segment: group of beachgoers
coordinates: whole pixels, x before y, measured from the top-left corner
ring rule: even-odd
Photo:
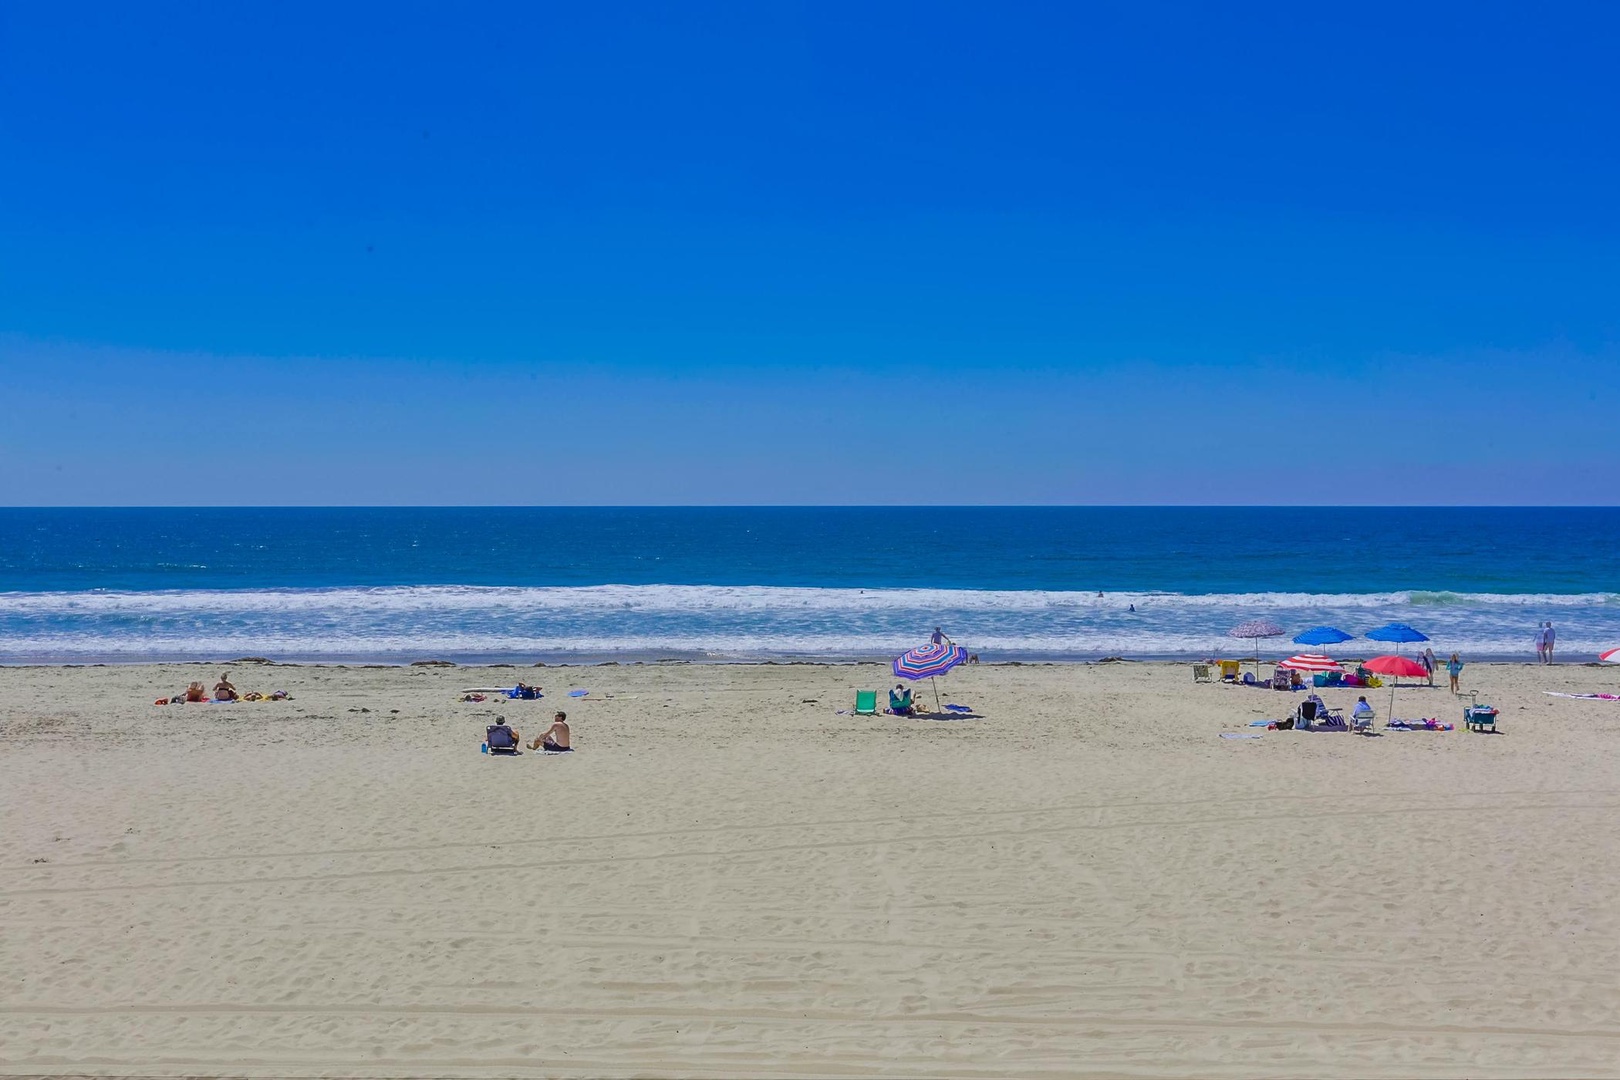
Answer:
[[[277,701],[290,699],[291,695],[282,689],[266,694],[255,691],[241,693],[230,680],[229,672],[224,672],[210,694],[202,681],[192,681],[183,692],[167,698],[158,699],[154,704],[159,705],[190,703],[226,703],[240,701]]]
[[[556,753],[572,752],[570,731],[565,712],[557,710],[550,727],[527,744],[528,750]],[[520,732],[508,724],[504,716],[497,716],[496,722],[486,730],[486,749],[492,753],[517,753],[524,744]]]

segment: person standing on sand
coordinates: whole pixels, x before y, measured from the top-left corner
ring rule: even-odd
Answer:
[[[930,639],[931,643],[936,645],[943,644],[954,644],[949,637],[945,635],[940,627],[936,625]]]
[[[1436,659],[1431,647],[1426,647],[1420,657],[1420,662],[1426,671],[1427,685],[1434,686]]]
[[[1540,627],[1536,633],[1536,650],[1538,659],[1538,663],[1546,663],[1547,640],[1545,627]]]
[[[1544,662],[1551,665],[1554,661],[1554,652],[1556,632],[1551,622],[1547,621],[1544,626],[1545,658]]]
[[[1460,694],[1460,673],[1463,666],[1458,653],[1454,652],[1447,664],[1451,693]]]

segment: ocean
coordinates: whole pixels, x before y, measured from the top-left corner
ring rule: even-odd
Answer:
[[[1535,626],[1554,621],[1562,659],[1585,660],[1620,643],[1620,508],[907,508],[518,508],[0,509],[0,664],[225,659],[248,655],[284,660],[400,663],[429,658],[514,662],[847,659],[889,656],[924,641],[935,624],[986,661],[1190,658],[1244,653],[1224,632],[1238,621],[1264,616],[1295,632],[1324,622],[1356,634],[1395,619],[1428,633],[1437,652],[1473,659],[1532,659]],[[1370,655],[1386,647],[1360,639],[1339,647],[1338,655]],[[1291,650],[1284,637],[1262,645],[1268,656]]]

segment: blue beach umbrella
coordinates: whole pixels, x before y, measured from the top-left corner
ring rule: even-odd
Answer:
[[[1399,654],[1399,644],[1404,643],[1427,642],[1430,638],[1413,628],[1405,624],[1393,622],[1368,632],[1365,636],[1372,640],[1397,643],[1397,654]]]
[[[1305,631],[1293,637],[1292,641],[1297,644],[1313,646],[1322,646],[1338,644],[1354,639],[1352,635],[1333,627],[1327,626],[1318,626]]]
[[[931,680],[944,674],[967,659],[967,651],[959,645],[943,642],[926,644],[905,653],[893,661],[892,670],[897,677],[913,681],[926,678],[930,680],[936,697],[936,711],[939,707],[937,687]]]

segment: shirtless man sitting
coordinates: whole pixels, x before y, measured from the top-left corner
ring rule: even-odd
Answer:
[[[552,726],[529,743],[529,749],[556,752],[572,752],[569,726],[566,721],[566,714],[560,711],[555,714]]]

